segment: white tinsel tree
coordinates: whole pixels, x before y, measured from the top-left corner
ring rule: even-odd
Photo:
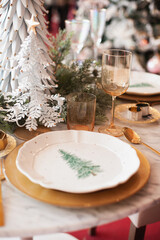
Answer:
[[[39,39],[36,33],[36,30],[39,23],[35,21],[33,15],[31,20],[26,21],[28,25],[29,35],[24,41],[19,52],[12,60],[16,60],[18,64],[13,71],[18,69],[20,73],[18,81],[19,81],[19,86],[16,90],[11,93],[4,93],[5,99],[9,103],[14,103],[13,106],[8,105],[6,121],[11,122],[16,122],[17,125],[21,127],[25,126],[29,130],[36,130],[39,123],[47,127],[54,127],[59,122],[64,120],[60,117],[61,109],[62,111],[63,99],[58,95],[53,95],[49,94],[51,86],[54,88],[57,86],[52,78],[51,74],[48,72],[47,67],[51,64],[48,57],[46,57],[45,51],[42,43]],[[21,123],[22,119],[25,122]]]
[[[47,30],[46,21],[44,15],[47,12],[43,6],[44,2],[43,0],[1,0],[0,3],[0,90],[3,92],[11,91],[17,88],[18,84],[18,76],[19,74],[18,69],[11,71],[16,65],[16,61],[11,58],[19,52],[20,46],[27,36],[28,35],[27,30],[26,20],[31,18],[31,15],[35,16],[38,22],[41,22],[37,28],[37,36],[40,42],[41,42],[46,53],[46,56],[48,50],[45,44],[51,45],[47,37],[48,32]]]

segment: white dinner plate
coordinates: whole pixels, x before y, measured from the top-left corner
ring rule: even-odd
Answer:
[[[67,130],[65,131],[54,131],[45,133],[40,135],[25,143],[19,152],[16,161],[17,168],[33,182],[39,184],[44,187],[73,193],[83,193],[92,192],[108,188],[112,188],[127,181],[139,168],[140,162],[135,150],[128,144],[114,137],[107,135],[98,133],[83,131]]]
[[[126,93],[128,94],[137,95],[153,95],[160,94],[160,76],[158,75],[145,72],[132,71],[131,74],[130,85]]]

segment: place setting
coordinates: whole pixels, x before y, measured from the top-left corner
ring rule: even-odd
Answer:
[[[112,128],[114,136],[116,127],[113,123],[115,119],[112,119],[112,124],[110,130],[110,135],[93,132],[95,122],[96,98],[92,93],[82,93],[81,92],[69,94],[67,98],[67,126],[68,130],[60,131],[51,131],[37,136],[15,148],[7,157],[4,164],[6,177],[15,187],[24,193],[35,199],[58,206],[76,208],[85,208],[97,206],[101,206],[113,203],[118,202],[134,194],[142,188],[148,181],[150,174],[150,164],[144,155],[138,150],[132,147],[128,144],[112,136]],[[123,135],[124,129],[118,128],[118,134]],[[102,80],[107,80],[105,74]],[[124,55],[121,52],[120,58]],[[125,79],[128,81],[128,74]],[[127,83],[123,91],[127,88]],[[121,82],[119,77],[118,81]]]
[[[66,103],[66,112],[67,116],[66,121],[67,130],[56,130],[49,128],[51,130],[44,132],[39,132],[38,127],[35,123],[31,125],[28,118],[26,122],[27,127],[25,131],[30,130],[34,130],[36,135],[32,135],[31,139],[17,146],[5,157],[4,166],[6,179],[15,187],[22,192],[31,197],[40,201],[62,207],[73,208],[85,208],[102,206],[120,201],[129,197],[136,193],[145,186],[150,176],[150,165],[146,157],[137,149],[117,138],[123,135],[131,142],[136,144],[141,143],[143,144],[141,140],[135,142],[135,138],[131,138],[133,132],[123,127],[118,126],[114,124],[114,119],[121,111],[118,104],[115,109],[115,103],[116,97],[121,95],[126,92],[129,87],[130,71],[131,67],[132,53],[129,51],[119,49],[110,49],[105,51],[102,56],[102,66],[101,83],[102,89],[106,95],[109,94],[112,98],[111,123],[107,126],[99,127],[98,132],[94,132],[97,101],[97,97],[94,93],[85,91],[79,91],[68,94],[65,99]],[[134,106],[147,116],[152,115],[154,122],[159,116],[148,103],[137,103],[136,106],[127,104],[125,108],[131,111]],[[64,100],[58,96],[52,99],[58,102],[58,114],[56,115],[54,124],[63,120],[60,114],[60,110]],[[23,130],[25,123],[21,124],[20,119],[15,121],[19,127]],[[46,126],[53,127],[53,122],[50,126],[48,121]],[[35,129],[29,129],[33,125]],[[130,120],[134,119],[132,114]],[[151,121],[150,119],[144,121]]]
[[[138,192],[148,181],[150,174],[150,164],[144,155],[137,149],[117,138],[125,133],[123,128],[114,124],[114,114],[116,117],[115,106],[115,101],[116,97],[126,92],[129,86],[129,80],[132,55],[130,51],[110,49],[104,52],[102,58],[102,86],[104,93],[112,96],[111,123],[107,126],[100,127],[97,132],[93,132],[95,123],[96,109],[96,95],[89,92],[74,92],[67,95],[66,100],[66,107],[67,115],[66,124],[68,130],[54,130],[38,133],[38,127],[36,130],[37,135],[16,147],[5,159],[4,166],[6,179],[14,186],[22,192],[35,199],[57,206],[75,208],[84,208],[101,206],[117,202],[127,198]],[[150,110],[150,106],[147,114],[154,114]],[[61,100],[58,98],[57,102]]]
[[[150,175],[150,164],[141,152],[132,148],[132,147],[118,139],[111,136],[92,132],[71,130],[66,131],[57,131],[42,134],[25,143],[15,148],[6,158],[4,164],[6,177],[15,187],[24,193],[38,200],[62,207],[87,207],[100,206],[116,202],[126,198],[132,195],[142,188],[146,183]],[[130,162],[126,156],[126,155],[130,156]],[[105,141],[108,147],[104,146]],[[98,159],[101,155],[101,160]],[[110,160],[112,155],[112,161]]]
[[[5,174],[8,181],[21,191],[31,197],[44,202],[63,207],[80,208],[85,208],[109,204],[120,201],[134,194],[142,188],[148,181],[150,174],[150,166],[148,161],[143,154],[126,143],[110,135],[93,132],[95,117],[96,99],[93,94],[75,93],[68,96],[67,103],[67,124],[68,130],[60,131],[52,131],[41,134],[18,146],[7,156],[4,162]]]

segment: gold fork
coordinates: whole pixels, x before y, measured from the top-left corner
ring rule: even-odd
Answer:
[[[1,182],[4,178],[4,176],[2,166],[2,160],[0,157],[0,226],[3,226],[4,224],[4,216],[3,209],[2,198],[1,183]]]

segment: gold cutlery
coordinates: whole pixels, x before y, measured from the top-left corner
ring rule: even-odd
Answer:
[[[142,142],[140,137],[135,131],[130,128],[126,127],[124,127],[123,130],[124,135],[131,143],[138,144],[142,144],[144,145],[159,155],[160,155],[160,152],[146,144],[147,143]]]
[[[4,178],[4,176],[2,168],[2,159],[0,159],[0,226],[3,226],[4,224],[4,216],[3,209],[2,198],[1,183],[1,182]]]

